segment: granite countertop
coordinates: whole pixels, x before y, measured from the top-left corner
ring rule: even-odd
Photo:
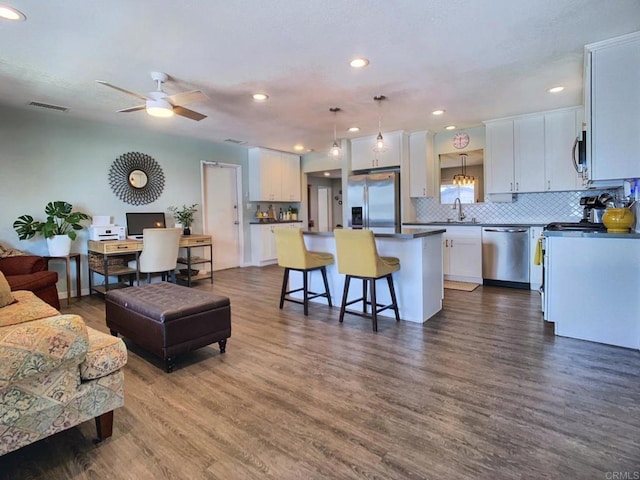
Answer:
[[[616,239],[620,238],[631,239],[640,239],[640,233],[616,233],[596,232],[574,231],[544,231],[542,236],[551,237],[585,238],[593,238]]]
[[[298,223],[302,223],[302,220],[270,220],[265,218],[264,221],[252,221],[248,223],[253,224],[257,224],[261,225],[270,224],[279,224]]]
[[[543,227],[549,223],[494,223],[472,222],[460,222],[454,221],[448,222],[444,222],[407,222],[403,223],[403,226],[422,226],[426,227],[433,226],[466,226],[489,227]]]
[[[393,233],[386,233],[374,232],[374,237],[379,238],[387,238],[410,239],[422,238],[427,236],[441,234],[445,233],[446,229],[440,228],[425,229],[403,229],[399,232]],[[303,231],[303,234],[307,235],[324,236],[333,236],[333,232],[325,232]]]

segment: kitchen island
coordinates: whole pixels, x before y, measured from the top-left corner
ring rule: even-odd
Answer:
[[[444,293],[443,280],[443,258],[442,235],[446,230],[442,228],[427,228],[423,229],[404,229],[397,233],[374,233],[379,255],[399,258],[401,267],[393,276],[400,316],[401,320],[423,323],[442,309],[442,301]],[[333,265],[327,267],[329,286],[334,306],[339,306],[342,296],[345,276],[338,272],[336,250],[333,232],[303,232],[307,248],[312,251],[320,251],[332,253],[336,261]],[[324,290],[320,271],[312,271],[309,276],[309,289],[318,292]],[[381,282],[377,294],[379,303],[388,305],[391,301],[386,283]],[[349,301],[362,296],[362,282],[353,281],[350,288]],[[290,289],[300,288],[302,284],[302,276],[293,274],[290,278]],[[385,310],[378,316],[393,317],[393,310]],[[317,298],[311,301],[327,304],[327,298]],[[360,304],[354,304],[351,308],[358,308]]]

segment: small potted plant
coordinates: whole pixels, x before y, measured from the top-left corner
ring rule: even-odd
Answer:
[[[45,208],[45,214],[48,216],[45,222],[35,220],[31,215],[23,215],[14,221],[13,226],[21,241],[22,240],[33,238],[38,233],[47,239],[47,244],[50,256],[64,256],[68,255],[70,251],[71,241],[76,239],[77,235],[76,231],[81,230],[84,228],[80,221],[91,219],[90,215],[80,212],[74,212],[72,204],[62,201],[54,201],[48,203]]]
[[[178,223],[182,225],[184,235],[190,235],[191,233],[190,228],[194,220],[194,215],[197,210],[197,204],[194,204],[190,206],[183,205],[181,208],[173,206],[169,207],[169,211],[173,214],[174,218]]]

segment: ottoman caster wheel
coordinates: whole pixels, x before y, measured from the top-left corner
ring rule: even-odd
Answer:
[[[225,353],[226,349],[226,345],[227,341],[226,339],[218,342],[219,343],[220,353]]]

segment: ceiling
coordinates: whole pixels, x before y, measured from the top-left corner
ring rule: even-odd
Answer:
[[[339,139],[376,134],[380,111],[383,131],[429,129],[438,133],[451,124],[463,129],[480,125],[483,120],[582,104],[583,45],[640,30],[640,2],[636,0],[385,0],[228,0],[85,1],[7,0],[28,18],[23,22],[0,21],[0,105],[36,110],[47,116],[62,115],[222,142],[229,139],[290,152],[296,143],[319,152],[330,149],[335,121]],[[169,119],[153,118],[143,112],[115,113],[141,103],[138,99],[96,83],[100,79],[144,95],[155,88],[150,71],[163,71],[171,76],[164,89],[171,94],[200,88],[210,99],[188,107],[209,117],[199,122],[176,116]],[[32,101],[68,107],[66,114],[27,105]],[[370,59],[369,66],[356,71],[348,62],[358,55]],[[250,95],[257,91],[268,92],[269,100],[256,104]],[[565,91],[552,95],[546,89],[563,84]],[[388,97],[380,106],[372,99],[378,94]],[[362,130],[354,135],[345,130],[355,124]],[[437,118],[430,113],[437,108],[447,111]],[[337,106],[343,110],[335,115],[328,110]]]

